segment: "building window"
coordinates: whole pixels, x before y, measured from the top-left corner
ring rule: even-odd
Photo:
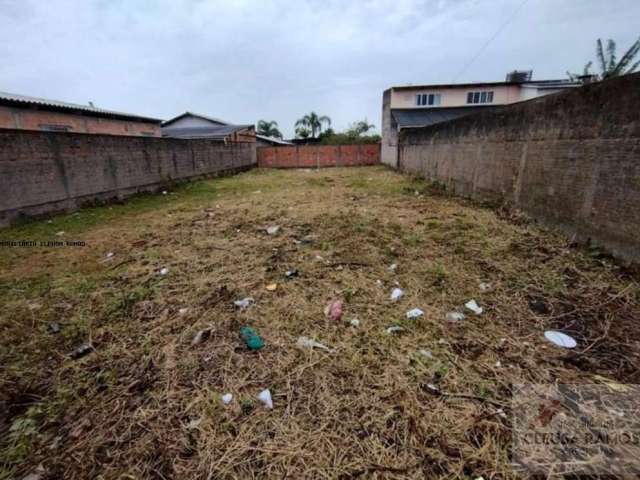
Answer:
[[[491,103],[493,102],[494,92],[492,91],[485,91],[481,92],[467,92],[467,104],[480,104]]]
[[[44,131],[62,132],[66,132],[72,130],[72,128],[70,125],[50,124],[39,124],[39,128]]]
[[[441,94],[428,93],[430,94],[416,94],[416,106],[440,106],[441,102]]]

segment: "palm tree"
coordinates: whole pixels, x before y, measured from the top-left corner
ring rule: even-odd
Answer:
[[[312,138],[316,138],[322,132],[324,123],[327,127],[331,127],[331,119],[327,116],[318,116],[315,112],[311,112],[295,122],[295,126],[297,135],[299,131],[307,133]]]
[[[279,138],[283,137],[281,132],[279,131],[277,121],[272,121],[260,120],[257,125],[257,134],[269,137]]]
[[[596,54],[601,72],[597,77],[602,80],[619,76],[634,72],[640,65],[640,60],[632,64],[631,63],[640,51],[640,37],[631,46],[621,58],[617,62],[616,55],[616,43],[613,39],[608,39],[606,49],[603,47],[603,43],[601,39],[597,40]],[[591,75],[591,68],[594,63],[590,61],[584,66],[583,75]],[[575,79],[579,75],[569,73],[570,78]]]
[[[348,130],[347,133],[355,137],[359,137],[359,136],[364,134],[375,128],[375,125],[369,123],[365,117],[365,120],[356,122],[351,125]]]

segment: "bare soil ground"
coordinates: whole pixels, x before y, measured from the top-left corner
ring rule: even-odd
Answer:
[[[113,207],[98,207],[1,231],[0,240],[86,241],[86,246],[0,248],[0,479],[40,472],[42,478],[89,479],[159,478],[510,478],[510,402],[513,383],[596,383],[610,380],[640,384],[640,291],[638,275],[594,251],[570,245],[567,239],[537,226],[525,218],[443,195],[427,184],[378,167],[312,171],[253,171],[236,176],[184,185],[165,195],[144,196]],[[556,348],[542,337],[546,329],[561,329],[579,341],[575,350]],[[255,327],[267,345],[258,352],[250,352],[238,336],[243,325]],[[447,312],[459,309],[472,298],[485,310],[453,324],[445,319]],[[338,322],[327,319],[322,310],[333,299],[344,300],[344,317]],[[334,349],[333,353],[296,347],[298,336],[310,337]],[[256,396],[267,387],[273,393],[274,410],[265,409]],[[253,296],[256,305],[243,311],[235,308],[232,301]],[[95,348],[77,360],[68,355],[85,342]],[[210,337],[196,346],[191,341],[201,329],[209,329]],[[397,302],[390,301],[391,290],[399,285],[406,293]],[[420,307],[425,316],[409,321],[406,311]],[[231,405],[222,405],[221,394],[234,394]],[[266,234],[266,226],[280,225],[277,235]],[[397,324],[405,330],[391,335],[386,328]],[[287,280],[284,272],[296,268],[300,275]]]

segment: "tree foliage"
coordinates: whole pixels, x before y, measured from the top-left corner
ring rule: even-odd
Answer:
[[[324,127],[329,128],[331,125],[331,119],[327,116],[320,116],[314,112],[310,112],[310,113],[297,120],[295,124],[295,130],[297,138],[317,138],[322,132]]]
[[[260,120],[257,125],[257,134],[269,137],[278,138],[283,138],[282,134],[278,128],[278,125],[276,121],[272,121]]]
[[[336,133],[332,129],[328,129],[320,135],[321,144],[363,144],[378,143],[382,140],[379,134],[367,134],[376,127],[365,119],[365,120],[352,123],[345,132]]]
[[[640,65],[640,60],[632,63],[640,51],[640,38],[629,47],[629,48],[622,57],[618,60],[616,56],[616,42],[612,39],[608,39],[605,47],[601,39],[598,39],[596,43],[596,57],[601,73],[595,74],[600,80],[611,78],[634,72]],[[594,75],[591,69],[593,65],[592,60],[585,65],[582,75]],[[573,73],[567,72],[571,79],[577,79],[580,75]]]

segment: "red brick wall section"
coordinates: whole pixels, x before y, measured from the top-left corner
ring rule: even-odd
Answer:
[[[32,110],[0,106],[0,129],[18,129],[42,131],[46,130],[42,125],[55,125],[68,127],[68,132],[99,134],[161,137],[161,130],[160,125],[148,122],[120,120],[57,112],[52,112],[41,110]]]
[[[509,202],[542,222],[560,229],[580,240],[589,241],[624,259],[640,263],[640,114],[640,74],[632,74],[575,89],[429,127],[403,130],[400,136],[399,166],[401,170],[444,184],[450,192],[463,196]]]
[[[158,190],[172,181],[224,174],[255,167],[255,143],[244,142],[227,144],[205,139],[188,140],[163,138],[44,132],[20,130],[0,130],[0,226],[6,225],[19,216],[40,214],[73,209],[90,200],[106,200],[126,197],[137,192]]]
[[[380,144],[364,144],[362,145],[317,145],[273,147],[261,147],[257,148],[258,166],[265,168],[322,168],[342,166],[356,166],[375,165],[380,163]]]

